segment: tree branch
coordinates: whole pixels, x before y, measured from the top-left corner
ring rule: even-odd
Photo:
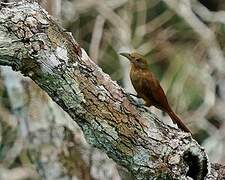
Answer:
[[[189,134],[183,132],[178,129],[165,125],[145,108],[139,107],[133,99],[107,75],[103,73],[99,67],[90,60],[86,53],[73,38],[72,36],[63,29],[36,3],[22,3],[13,4],[1,4],[0,21],[0,64],[9,66],[34,80],[44,91],[75,120],[82,129],[88,142],[94,146],[104,151],[119,164],[125,167],[138,179],[153,179],[158,178],[165,179],[169,178],[176,179],[187,179],[187,176],[197,179],[203,179],[208,171],[208,162],[206,153]]]

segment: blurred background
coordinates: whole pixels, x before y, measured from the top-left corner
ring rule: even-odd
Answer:
[[[195,138],[207,151],[210,161],[225,164],[225,61],[224,57],[225,39],[225,2],[221,0],[110,0],[39,0],[38,3],[50,13],[65,29],[73,34],[76,40],[86,51],[94,62],[100,66],[114,80],[129,92],[135,93],[129,78],[129,62],[118,54],[122,52],[136,51],[144,55],[148,61],[149,67],[159,79],[173,108],[193,133]],[[60,179],[76,179],[80,180],[99,179],[105,180],[110,179],[132,179],[131,175],[124,168],[120,167],[96,149],[89,146],[76,124],[43,92],[29,78],[25,78],[6,67],[1,67],[0,92],[0,179]],[[154,108],[150,109],[166,122],[171,118]],[[8,0],[3,2],[12,2]]]

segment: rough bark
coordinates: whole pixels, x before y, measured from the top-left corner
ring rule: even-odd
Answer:
[[[36,3],[23,3],[1,4],[0,11],[0,65],[5,65],[10,66],[16,71],[20,71],[24,76],[28,76],[39,86],[65,111],[76,121],[81,128],[88,142],[92,145],[104,151],[114,160],[119,164],[125,167],[138,179],[188,179],[189,176],[195,179],[203,179],[209,171],[207,155],[204,150],[189,134],[164,124],[154,116],[151,112],[137,104],[124,90],[111,80],[109,76],[103,73],[101,69],[89,59],[86,53],[73,38],[72,36],[63,29]],[[208,179],[212,177],[216,179],[219,175],[209,174]]]
[[[121,180],[116,167],[116,164],[100,151],[89,146],[86,142],[80,129],[74,121],[55,103],[50,99],[48,95],[37,86],[33,81],[28,78],[23,77],[20,73],[13,72],[12,69],[3,65],[0,69],[0,90],[1,94],[0,103],[0,178],[2,180],[42,179],[47,180],[73,179],[82,180],[91,180],[95,179],[102,180]]]

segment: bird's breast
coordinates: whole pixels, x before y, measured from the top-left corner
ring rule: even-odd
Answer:
[[[146,74],[145,73],[142,69],[137,69],[139,68],[132,67],[130,72],[130,76],[132,84],[133,84],[134,88],[137,92],[139,95],[142,90],[143,92],[143,89],[145,85],[145,78]]]

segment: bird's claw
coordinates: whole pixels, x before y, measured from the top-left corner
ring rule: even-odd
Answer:
[[[133,104],[139,108],[143,108],[148,111],[148,110],[145,105],[145,102],[143,101],[144,100],[139,97],[137,97],[139,96],[131,93],[125,93],[129,96],[128,97],[132,96],[137,98],[134,99],[133,97],[132,100]]]

